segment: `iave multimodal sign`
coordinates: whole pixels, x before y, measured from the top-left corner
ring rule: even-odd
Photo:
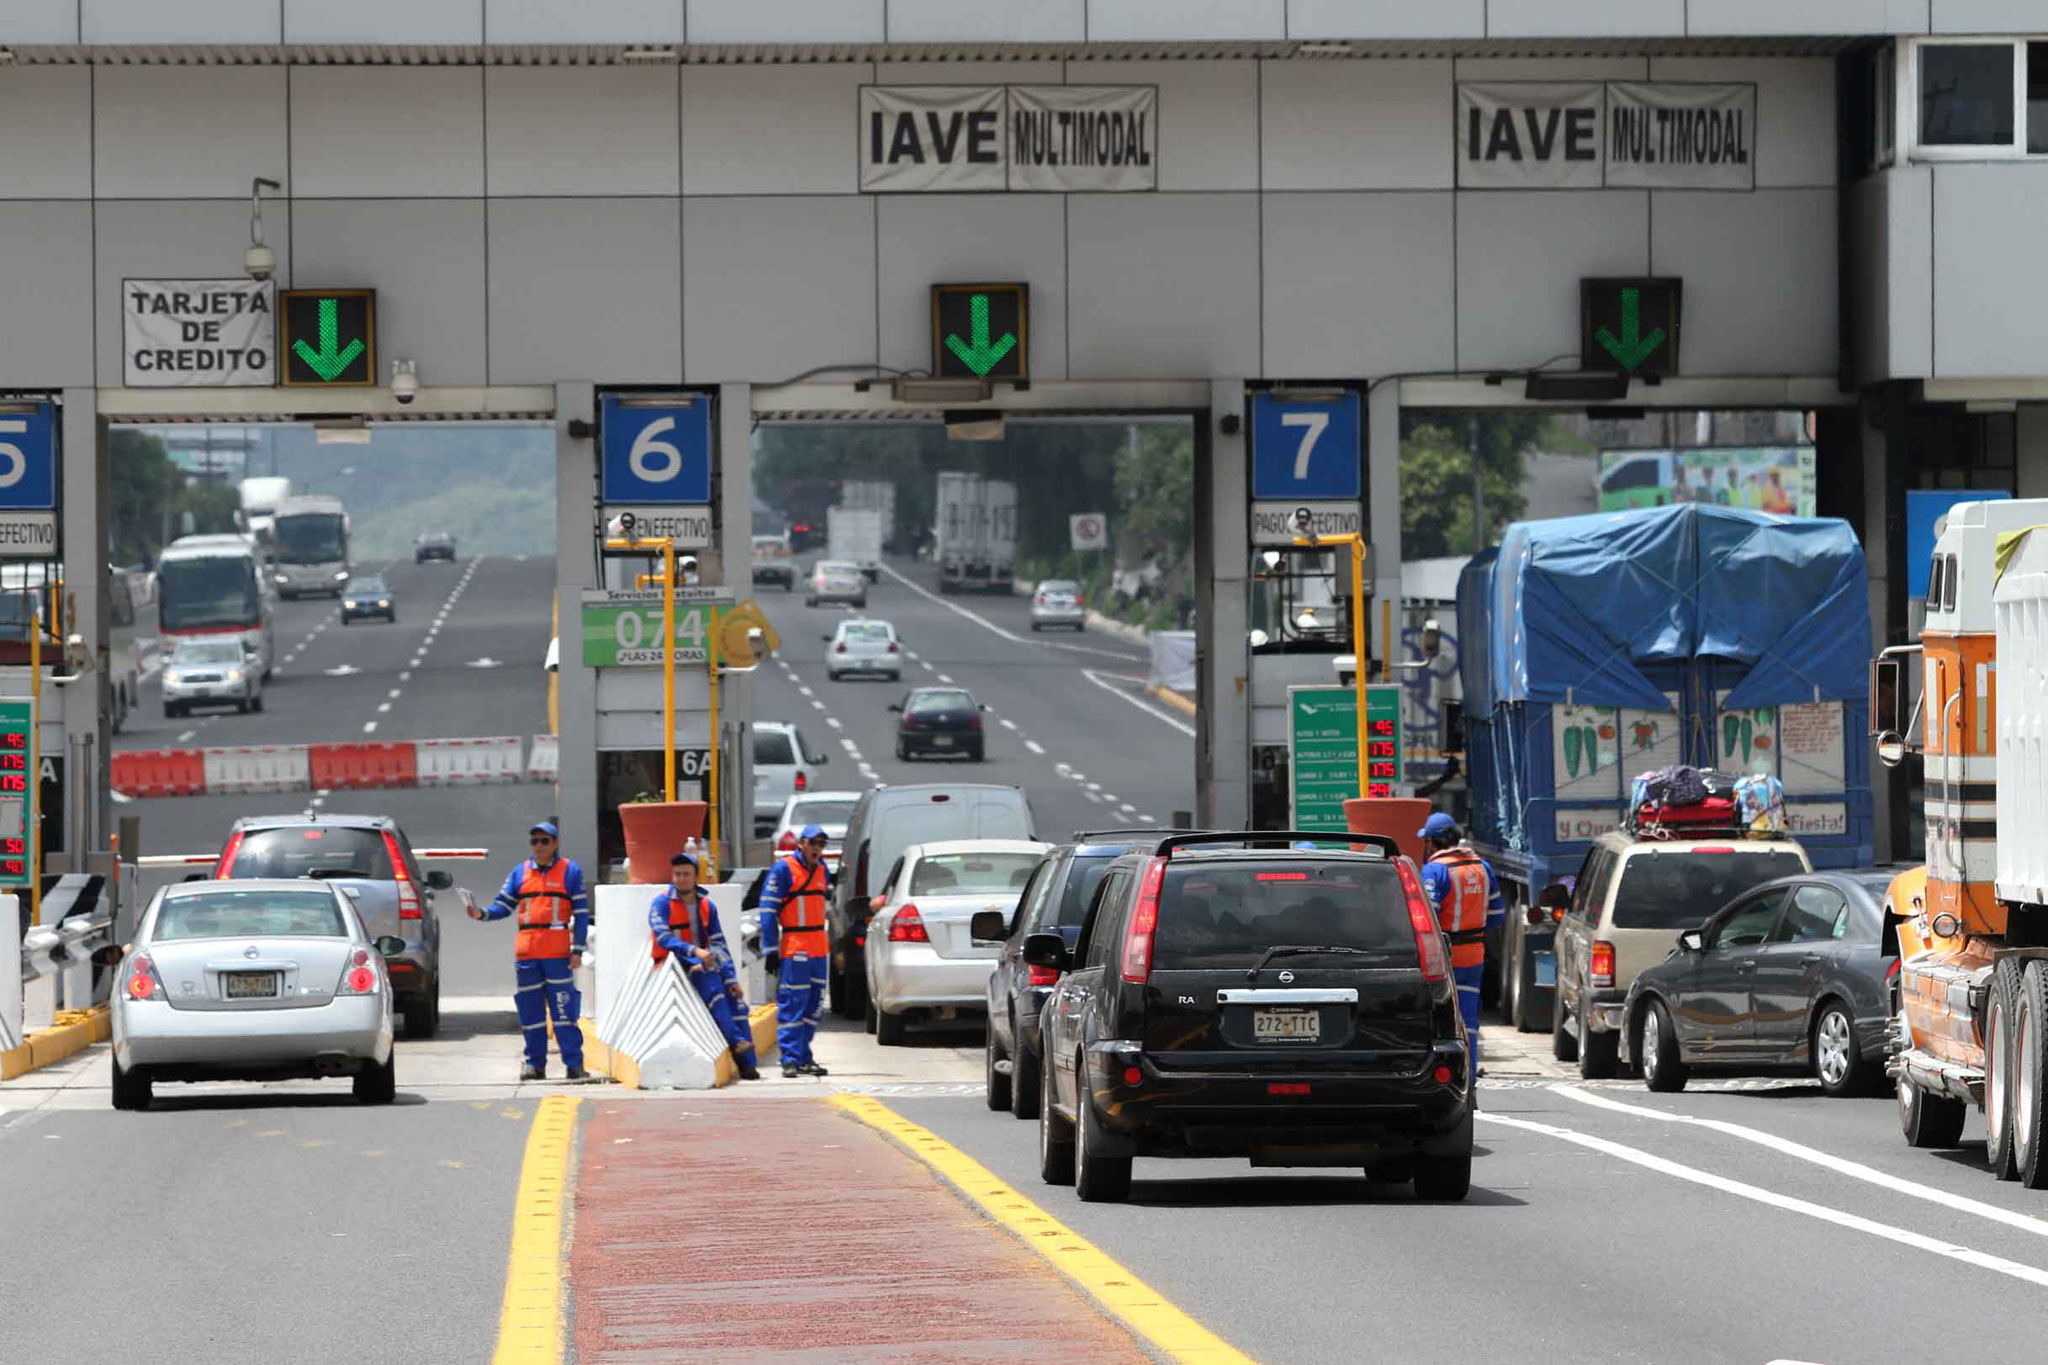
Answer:
[[[270,387],[276,383],[274,283],[234,277],[230,279],[129,279],[123,281],[123,383],[129,387]]]
[[[1615,82],[1462,82],[1457,88],[1458,185],[1464,188],[1619,188],[1751,190],[1755,184],[1757,87],[1752,83]]]
[[[862,86],[859,99],[860,189],[867,193],[966,192],[1111,192],[1156,190],[1158,157],[1157,88],[1153,86]]]

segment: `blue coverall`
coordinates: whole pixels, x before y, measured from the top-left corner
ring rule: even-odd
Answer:
[[[1480,1025],[1481,988],[1484,972],[1483,958],[1477,963],[1453,968],[1460,1011],[1468,1030],[1475,1057],[1477,1056]],[[1424,864],[1420,872],[1421,885],[1432,912],[1441,920],[1444,899],[1453,888],[1451,869],[1443,863],[1432,861]],[[1485,870],[1487,884],[1486,926],[1497,929],[1505,920],[1506,908],[1496,875],[1490,865],[1464,849]]]
[[[752,1049],[752,1037],[744,997],[714,903],[700,891],[694,893],[700,907],[693,912],[691,920],[702,925],[701,941],[693,943],[671,926],[670,918],[676,895],[671,887],[656,895],[650,904],[648,923],[655,942],[681,962],[687,976],[730,1045],[740,1052]],[[707,948],[713,956],[708,966],[696,958],[693,947]]]
[[[516,960],[515,966],[516,986],[514,1001],[522,1029],[526,1062],[537,1070],[546,1066],[548,1019],[552,1015],[557,1043],[566,1069],[579,1070],[583,1067],[582,1035],[577,1023],[580,1012],[580,992],[576,988],[568,956]],[[585,949],[590,916],[589,899],[580,868],[573,860],[561,859],[566,864],[564,886],[571,904],[572,952],[579,953]],[[544,872],[552,870],[553,862],[542,868],[529,858],[515,867],[497,895],[483,911],[485,919],[494,921],[512,916],[518,905],[522,884],[529,870]]]
[[[782,955],[777,995],[779,1052],[784,1067],[812,1065],[812,1040],[819,1023],[829,974],[829,952],[823,931],[800,934],[806,945],[802,951]],[[782,936],[781,919],[782,906],[793,890],[791,863],[805,865],[821,894],[827,882],[823,865],[804,864],[799,853],[777,861],[766,876],[759,903],[762,953],[780,952]]]

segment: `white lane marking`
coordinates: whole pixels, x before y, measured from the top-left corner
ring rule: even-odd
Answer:
[[[315,796],[309,799],[309,806],[316,808],[323,806],[326,798],[319,796]]]
[[[826,717],[826,723],[835,730],[843,728],[841,721],[835,717]]]
[[[1083,793],[1090,801],[1096,804],[1103,804],[1102,799],[1098,794],[1092,791],[1088,791]]]
[[[904,657],[914,662],[919,661],[920,657],[912,651],[904,650]]]
[[[1099,784],[1087,784],[1087,778],[1085,773],[1074,771],[1070,769],[1067,775],[1073,780],[1096,787],[1099,791]]]
[[[870,781],[875,781],[879,780],[879,776],[876,770],[871,766],[864,764],[859,767],[860,776]]]
[[[392,708],[391,702],[388,701],[380,703],[376,709],[379,714],[384,714],[389,713]]]
[[[398,676],[400,683],[410,682],[411,676],[411,670],[402,670]]]
[[[1747,1141],[1888,1190],[2042,1236],[2048,1236],[2048,1222],[2037,1217],[1915,1182],[1799,1143],[1765,1131],[1721,1120],[1707,1119],[1629,1104],[1564,1086],[1550,1086],[1551,1091],[1592,1106],[1644,1118],[1705,1128]]]
[[[1557,1138],[1670,1176],[1771,1207],[1798,1214],[2000,1273],[2038,1286],[2048,1287],[2048,1271],[1869,1219],[1851,1213],[1691,1167],[1633,1147],[1554,1125],[1480,1110],[1476,1119]]]
[[[1099,793],[1103,790],[1099,782],[1090,782],[1086,784],[1087,788],[1090,792]]]
[[[940,682],[951,684],[955,681],[951,676],[942,672],[937,675]]]
[[[1156,818],[1148,814],[1140,814],[1138,818],[1144,823],[1149,825],[1157,823]]]
[[[1120,803],[1119,810],[1126,814],[1135,814],[1136,810],[1135,806],[1129,802]]]
[[[374,733],[378,727],[378,722],[373,720],[365,723],[362,730],[366,734]]]
[[[1043,756],[1046,750],[1036,741],[1026,739],[1024,742],[1025,747],[1031,752],[1036,755]]]
[[[1021,644],[1060,649],[1128,662],[1140,662],[1140,656],[1075,644],[1054,642],[1032,637],[1018,635],[1004,629],[982,615],[932,593],[885,564],[881,570],[918,595],[958,615],[1005,639]]]
[[[1195,727],[1168,713],[1139,699],[1122,689],[1098,676],[1095,671],[1083,669],[1082,676],[1095,685],[1190,737],[1194,737],[1197,733]]]
[[[400,698],[402,689],[394,688],[388,691],[388,697],[394,700]]]
[[[1003,727],[1014,732],[1017,728],[1015,722],[1005,717],[999,717],[998,720]]]
[[[1055,767],[1056,774],[1064,777],[1071,776],[1073,770],[1070,765],[1064,762],[1056,762]]]
[[[799,694],[808,697],[814,695],[812,688],[806,685],[799,685],[798,690]]]
[[[177,737],[175,742],[183,743],[190,740],[196,736],[196,730],[189,729],[180,733]]]
[[[840,741],[843,747],[851,753],[858,754],[858,746],[852,739],[842,738]]]
[[[935,667],[929,661],[919,660],[920,666],[928,672],[936,672]]]
[[[810,704],[817,710],[822,712],[827,709],[825,704],[820,700],[813,698]]]

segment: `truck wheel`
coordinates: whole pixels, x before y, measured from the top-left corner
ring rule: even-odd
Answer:
[[[2044,1046],[2048,1043],[2048,965],[2037,959],[2027,963],[2012,1027],[2011,1120],[2013,1131],[2013,1153],[2021,1183],[2028,1189],[2048,1188],[2048,1075],[2044,1075]]]
[[[1553,1057],[1560,1062],[1575,1062],[1578,1058],[1579,1052],[1577,1038],[1567,1030],[1567,1014],[1561,984],[1553,995],[1552,1018],[1552,1047]]]
[[[1987,1165],[1998,1180],[2011,1180],[2018,1176],[2013,1140],[2014,1030],[2023,980],[2023,963],[2017,958],[2004,958],[1995,965],[1987,1007],[1985,1034],[1985,1084],[1984,1107],[1987,1141]]]
[[[1963,1102],[1923,1090],[1902,1074],[1896,1081],[1896,1091],[1902,1131],[1909,1145],[1918,1148],[1952,1148],[1958,1146],[1965,1118],[1965,1107]]]

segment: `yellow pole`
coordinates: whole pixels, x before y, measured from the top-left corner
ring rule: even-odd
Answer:
[[[665,644],[664,718],[665,800],[672,805],[676,800],[675,695],[675,558],[672,540],[664,539],[662,546],[664,570],[663,609],[663,624]]]
[[[719,714],[720,679],[718,613],[715,606],[705,604],[708,621],[706,638],[709,697],[708,836],[704,859],[707,870],[705,881],[709,882],[717,880],[717,868],[721,799],[720,774],[721,736]]]
[[[40,852],[39,783],[40,641],[42,621],[40,608],[32,608],[30,640],[31,698],[26,781],[24,785],[25,808],[29,825],[30,857],[28,863],[32,926],[40,926]]]
[[[1369,795],[1369,739],[1367,731],[1367,688],[1364,570],[1365,549],[1363,540],[1354,534],[1350,541],[1352,569],[1352,610],[1354,645],[1355,722],[1360,793],[1361,799]]]

